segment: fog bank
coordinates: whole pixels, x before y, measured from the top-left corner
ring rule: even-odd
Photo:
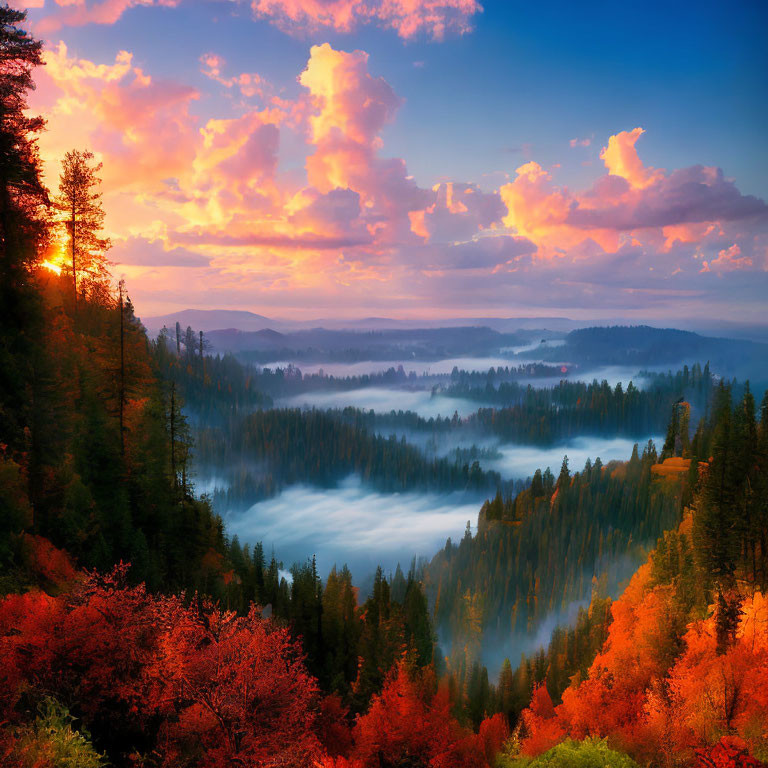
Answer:
[[[556,446],[544,448],[527,445],[503,445],[497,446],[502,458],[481,462],[484,468],[497,471],[505,478],[524,478],[533,475],[537,468],[544,470],[549,466],[556,477],[559,472],[563,458],[567,454],[571,473],[582,470],[588,457],[593,463],[598,456],[604,464],[613,460],[628,460],[631,456],[634,444],[638,444],[640,454],[649,438],[653,440],[659,453],[664,441],[663,435],[651,435],[646,437],[635,439],[624,438],[578,437]]]
[[[357,580],[365,579],[379,563],[389,572],[400,562],[405,566],[415,556],[424,555],[430,557],[442,547],[449,536],[456,540],[462,536],[469,520],[474,528],[483,498],[457,494],[414,493],[382,494],[365,487],[357,478],[350,478],[337,488],[328,490],[305,486],[292,486],[273,498],[253,505],[245,513],[226,515],[228,533],[239,536],[241,543],[262,541],[267,555],[272,548],[286,566],[316,555],[319,571],[324,577],[334,564],[348,564]]]
[[[477,411],[479,404],[467,399],[438,396],[432,397],[430,390],[415,390],[392,389],[380,387],[369,387],[346,391],[321,391],[306,393],[293,397],[280,399],[276,406],[281,407],[314,407],[322,409],[339,409],[349,406],[365,410],[373,410],[379,413],[388,413],[393,410],[412,411],[425,418],[452,417],[455,411],[461,417],[465,417]]]

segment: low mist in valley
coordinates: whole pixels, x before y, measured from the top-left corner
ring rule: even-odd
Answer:
[[[497,449],[502,457],[480,463],[486,468],[497,471],[505,478],[528,478],[539,468],[543,470],[548,466],[555,475],[559,472],[564,456],[568,455],[570,472],[580,472],[589,458],[593,463],[598,456],[604,464],[614,460],[627,460],[632,454],[633,446],[637,443],[640,453],[650,438],[660,451],[664,438],[658,435],[636,440],[621,438],[597,437],[578,437],[566,443],[549,448],[524,445],[500,445]]]
[[[319,572],[326,575],[333,565],[348,565],[358,580],[366,579],[379,563],[387,571],[393,571],[399,561],[405,568],[414,556],[428,556],[444,545],[447,538],[459,539],[463,534],[468,521],[475,527],[482,498],[459,494],[414,493],[382,494],[365,487],[357,478],[350,478],[339,487],[329,490],[299,485],[288,488],[275,497],[253,505],[246,511],[225,516],[228,530],[243,543],[262,541],[267,552],[273,547],[279,559],[287,566],[316,555]]]
[[[366,410],[373,410],[379,413],[388,413],[392,411],[413,411],[424,418],[451,417],[456,411],[460,417],[465,417],[477,410],[480,404],[461,398],[433,396],[429,390],[416,390],[370,387],[355,390],[338,392],[326,392],[322,391],[307,393],[279,401],[278,405],[286,407],[313,407],[325,409],[341,409],[349,406]]]

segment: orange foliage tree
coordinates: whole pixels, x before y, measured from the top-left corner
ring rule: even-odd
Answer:
[[[741,739],[746,751],[760,758],[768,757],[768,601],[759,591],[741,602],[738,624],[730,644],[724,649],[718,640],[717,612],[687,624],[676,597],[674,585],[653,585],[648,564],[638,571],[622,597],[612,605],[613,619],[606,642],[584,681],[575,680],[564,693],[562,704],[554,708],[543,687],[536,690],[531,704],[523,714],[521,752],[531,756],[540,754],[565,737],[582,738],[592,735],[608,738],[613,745],[642,761],[652,761],[667,765],[701,763],[722,737]],[[742,765],[738,760],[727,765]]]

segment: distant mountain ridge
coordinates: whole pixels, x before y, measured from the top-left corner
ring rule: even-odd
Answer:
[[[558,331],[572,330],[579,324],[566,317],[516,317],[501,318],[487,317],[469,318],[401,319],[371,316],[362,318],[320,318],[303,321],[280,318],[272,318],[248,311],[219,309],[213,310],[187,309],[158,316],[142,317],[142,322],[153,336],[164,326],[171,329],[178,321],[183,329],[188,326],[205,332],[230,330],[247,331],[257,331],[269,328],[282,332],[316,329],[340,331],[407,330],[465,327],[487,327],[499,332],[511,332],[517,330],[547,329]]]
[[[730,377],[768,379],[768,344],[744,339],[720,338],[704,336],[693,332],[669,328],[656,328],[645,325],[580,328],[567,334],[564,345],[549,349],[545,348],[536,351],[536,356],[546,361],[569,359],[585,369],[595,366],[617,365],[644,366],[675,365],[681,362],[710,361],[714,368]]]
[[[182,311],[159,316],[142,318],[142,322],[149,331],[156,333],[164,326],[172,329],[178,321],[184,330],[188,325],[197,331],[201,330],[205,332],[223,329],[235,329],[243,331],[257,331],[270,326],[274,322],[269,318],[252,312],[239,310],[209,310],[187,309]]]

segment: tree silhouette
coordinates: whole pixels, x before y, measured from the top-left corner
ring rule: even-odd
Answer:
[[[84,275],[86,283],[98,284],[106,281],[108,263],[105,255],[111,244],[108,238],[99,237],[105,217],[99,189],[101,181],[98,174],[103,164],[93,164],[94,155],[89,151],[72,150],[66,153],[63,160],[58,195],[53,204],[61,216],[60,222],[64,227],[69,241],[74,301],[77,307],[78,287],[78,272]]]

